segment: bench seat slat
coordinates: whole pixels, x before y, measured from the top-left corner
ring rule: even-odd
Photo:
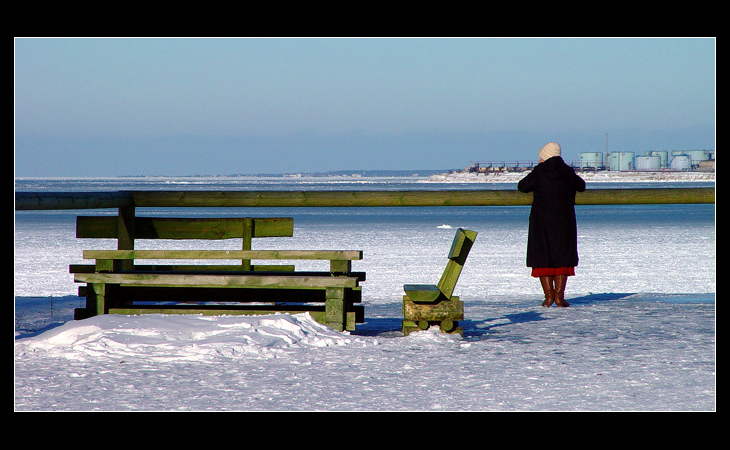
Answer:
[[[83,259],[116,259],[120,260],[139,259],[236,259],[261,260],[361,260],[363,256],[363,251],[347,250],[343,251],[333,250],[83,250]]]
[[[404,290],[409,298],[415,302],[424,302],[428,303],[435,302],[442,294],[437,285],[415,284],[404,284]]]
[[[114,272],[124,274],[130,273],[135,274],[153,274],[176,275],[219,275],[242,276],[260,276],[265,275],[273,277],[326,277],[335,276],[331,272],[319,271],[262,271],[258,272],[254,271],[242,271],[238,265],[239,270],[225,270],[227,269],[199,271],[193,265],[191,270],[186,270],[184,266],[178,266],[169,269],[165,268],[154,268],[150,270],[145,269],[144,266],[135,266],[134,271],[128,272]],[[346,276],[356,278],[360,281],[366,281],[366,272],[347,272]],[[92,272],[79,272],[77,273],[94,273]],[[337,274],[337,276],[345,276],[344,274]]]
[[[150,274],[128,273],[78,273],[73,277],[76,282],[147,286],[175,286],[249,288],[320,289],[329,287],[338,288],[353,288],[358,286],[358,278],[354,277],[322,276],[280,276],[258,275],[222,275],[194,274],[190,275],[182,274]]]

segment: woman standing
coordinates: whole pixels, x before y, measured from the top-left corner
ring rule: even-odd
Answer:
[[[545,296],[542,306],[549,307],[554,303],[561,307],[569,306],[564,297],[567,277],[575,275],[574,267],[578,265],[576,213],[575,212],[575,193],[585,191],[585,181],[577,175],[574,170],[562,160],[560,146],[554,142],[549,142],[538,153],[541,162],[518,183],[518,190],[525,193],[534,192],[529,222],[526,265],[532,268],[532,276],[540,279]]]

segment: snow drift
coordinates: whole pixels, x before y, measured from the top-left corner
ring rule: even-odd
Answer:
[[[309,314],[286,315],[279,314],[268,316],[237,317],[233,316],[180,316],[146,315],[134,318],[110,315],[97,316],[87,320],[68,322],[39,336],[22,340],[15,347],[15,357],[50,357],[78,361],[118,360],[142,357],[149,361],[211,361],[217,356],[239,357],[246,356],[274,357],[279,349],[298,346],[322,347],[352,343],[353,339],[345,334],[336,332],[314,321]]]

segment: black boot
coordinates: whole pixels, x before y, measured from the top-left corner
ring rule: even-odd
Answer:
[[[554,300],[554,295],[555,291],[553,286],[554,280],[554,276],[541,276],[539,277],[543,291],[544,291],[545,299],[542,303],[542,306],[549,307],[553,304]]]

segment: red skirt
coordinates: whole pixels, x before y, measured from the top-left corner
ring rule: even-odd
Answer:
[[[573,276],[575,275],[575,267],[561,267],[559,268],[532,268],[531,276],[533,277],[562,275]]]

